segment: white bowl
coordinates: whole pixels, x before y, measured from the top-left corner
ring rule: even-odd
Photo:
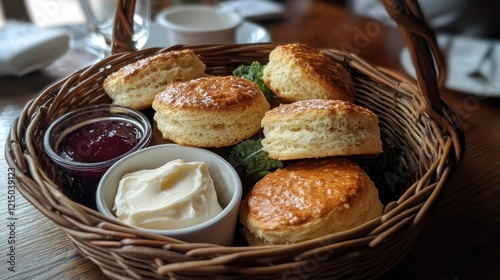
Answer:
[[[145,231],[171,237],[191,243],[209,243],[227,246],[232,245],[242,193],[242,186],[241,181],[236,171],[225,159],[210,151],[199,148],[182,146],[175,144],[163,144],[146,148],[129,155],[115,163],[103,176],[97,188],[96,199],[98,210],[105,215],[114,219],[118,220],[112,210],[120,179],[127,173],[144,169],[152,169],[157,168],[172,160],[180,159],[186,162],[200,161],[205,163],[214,182],[218,200],[223,211],[210,220],[197,225],[186,228],[170,230],[156,230],[140,228]]]
[[[236,39],[236,29],[243,22],[243,18],[238,14],[231,10],[212,6],[197,4],[191,5],[180,5],[170,7],[159,12],[156,17],[156,22],[163,26],[167,29],[165,36],[168,36],[168,40],[172,45],[179,44],[195,45],[206,44],[235,43]]]

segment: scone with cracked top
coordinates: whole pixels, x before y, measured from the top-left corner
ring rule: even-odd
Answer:
[[[382,145],[378,123],[378,117],[368,109],[346,101],[314,99],[280,105],[267,112],[261,122],[265,138],[262,141],[263,149],[268,152],[271,158],[281,160],[287,160],[336,156],[369,155],[374,155],[382,153]]]
[[[202,147],[222,147],[234,145],[256,134],[260,129],[260,123],[265,112],[269,110],[270,106],[256,83],[244,78],[232,76],[210,76],[172,84],[156,96],[152,105],[155,111],[154,118],[163,138],[182,145]]]
[[[155,95],[165,89],[168,84],[179,81],[186,81],[204,76],[206,67],[205,65],[192,50],[186,49],[187,50],[172,51],[161,53],[142,59],[124,66],[117,71],[108,76],[105,80],[103,86],[106,93],[112,99],[112,103],[140,110],[151,107]]]
[[[292,102],[311,99],[335,99],[349,101],[353,101],[355,97],[355,89],[354,84],[349,72],[339,63],[321,51],[300,43],[296,43],[278,46],[270,53],[268,62],[263,71],[263,79],[267,86],[281,99],[287,102]]]
[[[267,245],[290,244],[301,242],[334,233],[354,228],[381,215],[383,208],[378,196],[378,191],[366,173],[356,164],[345,158],[329,158],[316,160],[307,160],[292,164],[267,175],[257,183],[243,201],[240,208],[240,220],[244,226],[243,231],[249,245]]]

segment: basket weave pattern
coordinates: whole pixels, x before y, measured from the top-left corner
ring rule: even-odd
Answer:
[[[358,57],[335,50],[324,50],[329,55],[348,69],[356,86],[356,103],[369,109],[379,116],[381,131],[385,147],[395,147],[401,151],[401,165],[390,173],[406,185],[401,194],[386,204],[383,215],[354,229],[291,245],[249,247],[245,246],[223,247],[210,244],[191,244],[167,237],[143,232],[109,219],[95,211],[72,201],[63,195],[55,180],[56,170],[43,149],[43,134],[51,122],[65,113],[84,106],[110,102],[102,87],[102,83],[109,74],[125,65],[156,53],[189,47],[175,46],[168,49],[150,49],[139,51],[117,53],[58,82],[42,92],[38,98],[28,103],[22,114],[12,125],[6,156],[9,165],[16,168],[18,189],[27,200],[62,229],[82,254],[98,265],[105,274],[114,279],[164,278],[187,279],[219,278],[224,279],[302,279],[306,276],[310,278],[348,278],[365,279],[377,277],[395,264],[411,248],[425,220],[439,199],[450,176],[462,157],[463,145],[457,120],[443,103],[439,112],[432,107],[419,86],[402,80],[392,73],[376,69]],[[218,75],[229,75],[237,66],[258,61],[265,64],[276,43],[190,46],[207,66],[207,73]]]

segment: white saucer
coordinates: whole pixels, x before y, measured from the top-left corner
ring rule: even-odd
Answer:
[[[479,79],[470,76],[470,68],[467,67],[466,59],[471,58],[462,53],[454,52],[447,53],[443,53],[447,63],[447,78],[445,82],[445,87],[449,89],[464,93],[485,97],[500,97],[500,81],[483,82]],[[466,44],[481,44],[488,42],[485,40],[455,35],[438,35],[437,37],[438,43],[442,50],[448,47],[451,39]],[[416,77],[414,68],[409,50],[406,48],[400,53],[400,60],[404,69],[413,77]],[[493,42],[497,44],[500,44],[500,42]]]
[[[244,18],[251,21],[268,20],[282,17],[284,15],[285,11],[283,4],[268,0],[240,0],[236,1],[224,1],[219,4],[224,8],[230,9],[234,11]]]
[[[237,28],[236,33],[236,43],[250,43],[269,42],[271,41],[271,37],[269,33],[266,29],[261,26],[257,24],[245,21],[241,26]],[[168,40],[166,33],[166,27],[163,26],[157,23],[152,23],[150,30],[150,35],[148,40],[143,48],[160,47],[167,47],[171,46]]]

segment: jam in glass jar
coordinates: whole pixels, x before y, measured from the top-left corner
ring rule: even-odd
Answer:
[[[95,195],[97,186],[101,178],[110,166],[123,157],[148,145],[151,139],[152,129],[149,120],[139,111],[116,105],[97,105],[87,107],[65,114],[51,124],[44,135],[44,147],[47,154],[56,165],[57,175],[57,180],[63,191],[70,199],[87,206],[96,209]]]

